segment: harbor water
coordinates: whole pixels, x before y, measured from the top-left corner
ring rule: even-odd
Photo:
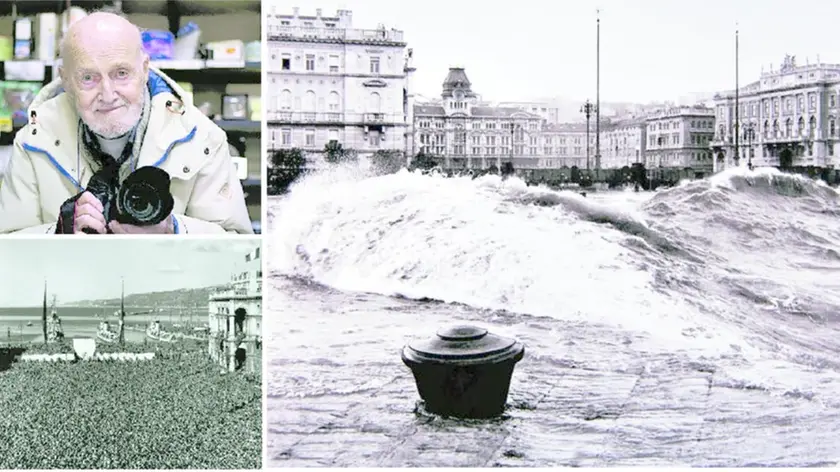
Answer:
[[[306,178],[270,204],[268,247],[270,276],[265,291],[269,316],[279,320],[268,334],[268,442],[270,466],[603,466],[608,465],[785,466],[835,465],[840,461],[840,197],[835,189],[770,169],[733,170],[655,193],[615,192],[581,195],[528,186],[518,179],[439,177],[406,172],[372,177],[347,168]],[[471,323],[525,343],[525,357],[515,370],[505,415],[495,420],[471,421],[440,418],[425,412],[410,372],[400,361],[400,349],[408,342],[433,335],[440,326]]]

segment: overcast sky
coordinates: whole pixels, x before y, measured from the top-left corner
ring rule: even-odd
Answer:
[[[244,263],[245,255],[257,247],[259,242],[253,239],[197,240],[188,239],[159,241],[92,236],[88,239],[55,237],[47,239],[4,239],[0,244],[0,307],[39,306],[43,299],[43,284],[46,277],[50,294],[57,295],[59,304],[86,299],[118,298],[120,294],[121,277],[125,277],[126,294],[210,286],[228,282],[234,270]]]
[[[312,14],[320,7],[325,15],[334,15],[337,8],[353,10],[354,28],[375,28],[379,23],[405,31],[407,43],[414,49],[417,92],[437,98],[449,66],[464,66],[475,90],[489,100],[519,100],[553,95],[578,100],[595,97],[596,9],[601,8],[601,100],[642,102],[672,100],[689,93],[705,93],[734,88],[734,32],[738,21],[740,30],[741,84],[757,79],[762,67],[779,66],[786,54],[797,55],[797,63],[816,62],[818,54],[823,62],[840,63],[840,49],[837,45],[840,2],[827,0],[762,0],[714,0],[689,2],[673,0],[589,0],[567,1],[525,0],[502,2],[455,0],[394,1],[390,0],[280,0],[277,7],[290,13],[293,6],[299,6],[302,14]]]

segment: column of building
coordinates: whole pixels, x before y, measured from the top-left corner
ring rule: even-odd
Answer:
[[[235,310],[229,310],[227,314],[227,337],[226,341],[227,357],[227,370],[231,372],[235,371],[236,365],[236,353],[237,347],[236,337]]]

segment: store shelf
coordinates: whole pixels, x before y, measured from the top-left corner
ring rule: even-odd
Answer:
[[[0,61],[0,80],[17,81],[36,82],[45,84],[50,82],[52,78],[53,61],[29,60],[12,60],[10,61]],[[26,74],[37,73],[42,78],[28,79],[21,79],[15,76],[8,77],[7,67],[13,64],[26,68]],[[37,72],[34,68],[40,68]]]
[[[162,60],[152,61],[152,64],[174,80],[193,83],[256,84],[261,83],[261,62],[247,62],[243,60],[236,61],[226,60],[209,60],[193,59],[191,60]]]

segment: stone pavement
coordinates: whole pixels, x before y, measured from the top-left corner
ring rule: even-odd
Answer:
[[[273,279],[267,314],[284,320],[267,338],[267,442],[269,467],[320,466],[344,467],[635,466],[793,466],[836,465],[840,459],[840,373],[828,366],[807,366],[786,362],[753,365],[737,354],[727,354],[711,359],[686,348],[661,346],[646,334],[556,319],[476,310],[465,306],[417,302],[363,294],[351,296],[326,289],[294,286]],[[526,347],[525,356],[515,369],[506,412],[500,419],[477,421],[447,419],[424,413],[410,370],[400,361],[400,351],[407,341],[432,335],[438,327],[456,323],[476,323],[519,339]]]
[[[348,467],[359,466],[394,467],[578,466],[584,467],[661,465],[708,466],[792,466],[835,465],[840,459],[840,413],[835,405],[823,405],[803,397],[775,395],[759,389],[731,388],[716,384],[713,370],[705,366],[678,365],[671,361],[651,362],[633,371],[552,365],[528,360],[528,355],[515,371],[508,411],[503,418],[487,421],[466,421],[440,418],[423,413],[410,372],[395,361],[385,382],[355,391],[337,391],[301,398],[268,398],[268,442],[270,467],[314,466]],[[374,367],[369,377],[386,378]]]

